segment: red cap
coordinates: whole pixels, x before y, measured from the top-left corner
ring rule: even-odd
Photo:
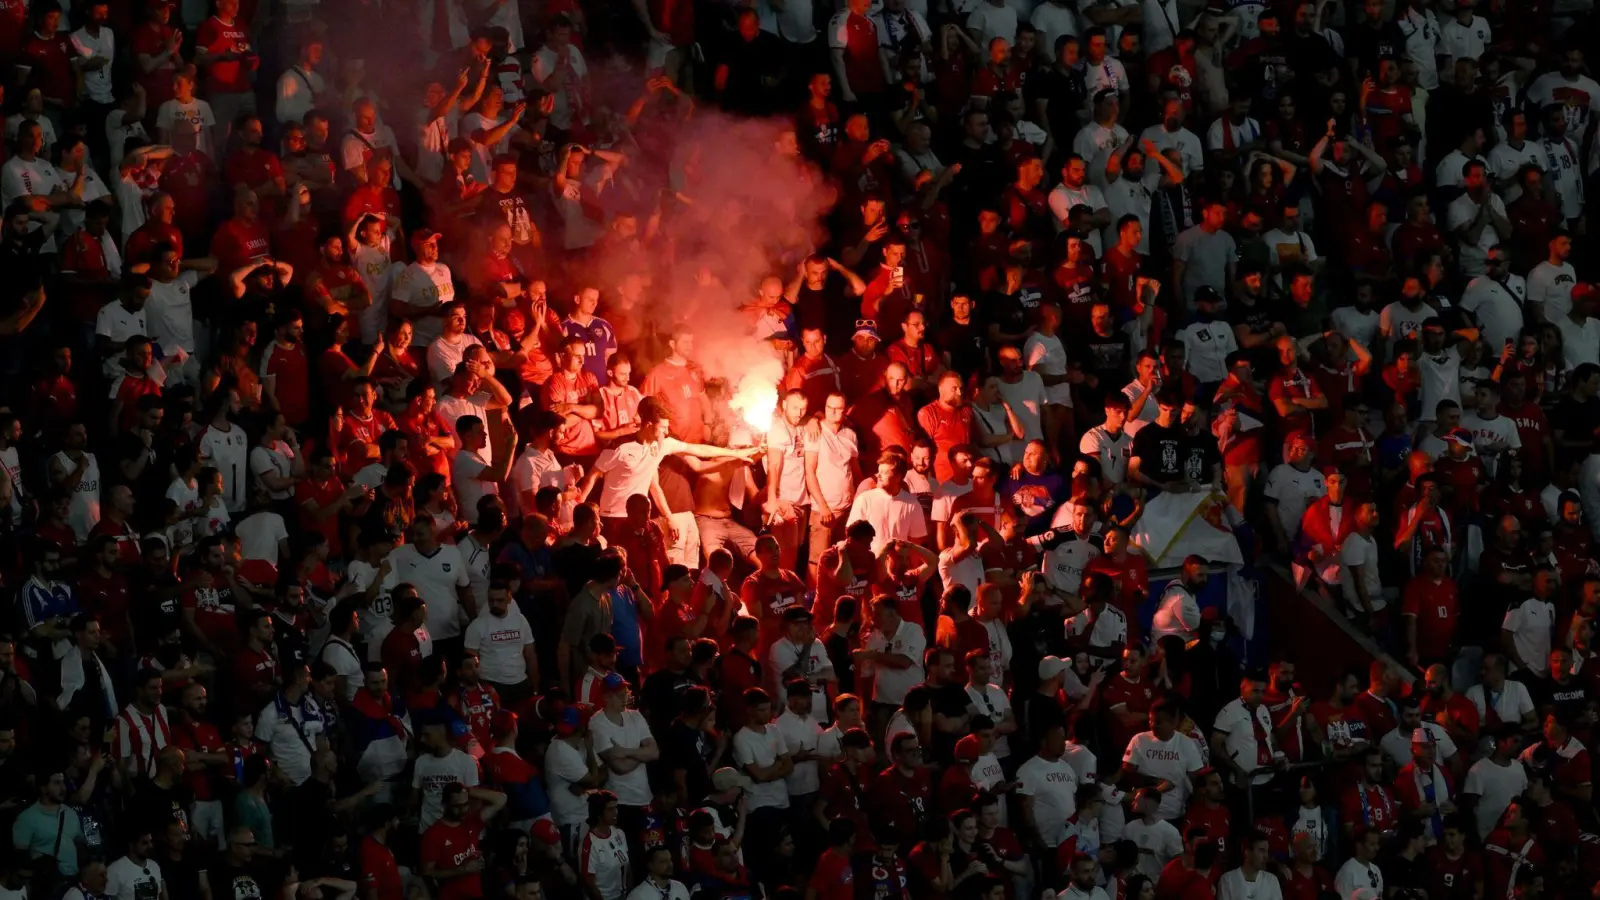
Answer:
[[[530,835],[535,841],[551,846],[558,845],[561,840],[559,830],[552,820],[548,818],[542,818],[536,820],[531,827]]]
[[[518,724],[518,717],[516,713],[508,710],[499,710],[493,716],[491,722],[491,734],[494,739],[498,740],[514,732]]]
[[[1581,299],[1586,299],[1593,300],[1600,291],[1594,284],[1586,282],[1581,282],[1574,285],[1570,292],[1570,298],[1574,301]]]
[[[424,243],[431,241],[437,241],[440,236],[438,232],[430,229],[424,228],[413,233],[411,237],[411,244],[414,249]]]
[[[956,760],[964,762],[975,762],[979,755],[979,744],[976,735],[968,734],[961,738],[956,745],[954,753]]]

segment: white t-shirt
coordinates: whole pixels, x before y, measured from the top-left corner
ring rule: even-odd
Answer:
[[[787,709],[775,719],[774,724],[789,752],[807,751],[816,752],[823,729],[816,719],[809,715],[802,717]],[[783,780],[788,796],[798,796],[816,793],[820,788],[820,779],[817,760],[795,762],[793,772]]]
[[[965,687],[968,696],[978,713],[990,718],[997,726],[1011,709],[1009,698],[1005,691],[991,682],[980,689],[969,684]],[[996,757],[1002,759],[1011,755],[1008,736],[996,736],[993,752]]]
[[[1482,228],[1475,245],[1461,241],[1460,254],[1461,269],[1465,274],[1474,276],[1482,274],[1485,270],[1486,251],[1499,245],[1500,239],[1494,227],[1486,225]],[[1446,218],[1448,229],[1452,233],[1476,220],[1480,206],[1469,193],[1463,193],[1448,205]],[[1486,196],[1495,212],[1502,217],[1507,216],[1504,204],[1498,196],[1491,193]]]
[[[1259,871],[1253,881],[1247,881],[1241,868],[1237,868],[1225,872],[1220,879],[1217,890],[1217,900],[1282,900],[1283,895],[1277,876],[1267,871]]]
[[[144,307],[137,312],[129,311],[120,300],[114,300],[101,308],[97,314],[95,334],[107,337],[111,342],[122,342],[135,335],[149,335]],[[103,371],[107,378],[115,378],[122,375],[121,356],[114,354],[107,358],[103,364]]]
[[[451,376],[469,348],[473,346],[481,346],[481,341],[471,333],[464,333],[454,337],[441,336],[433,341],[427,348],[427,360],[430,374],[434,382],[444,382]]]
[[[393,297],[411,307],[433,309],[453,301],[455,293],[451,271],[443,262],[424,264],[420,262],[413,262],[402,270],[394,280]],[[441,319],[437,315],[411,319],[413,326],[413,347],[426,347],[439,337],[442,329]]]
[[[1379,572],[1379,555],[1377,543],[1372,537],[1350,532],[1339,551],[1340,581],[1348,601],[1356,598],[1353,566],[1361,566],[1360,574],[1374,613],[1387,607]]]
[[[819,429],[816,437],[806,436],[804,452],[817,454],[816,478],[822,494],[821,498],[810,498],[815,506],[818,501],[835,510],[846,508],[854,498],[854,485],[852,481],[851,460],[859,457],[858,439],[855,430],[844,426],[836,433],[825,427]],[[790,464],[785,461],[785,475]]]
[[[318,736],[325,732],[323,719],[317,713],[318,701],[307,693],[299,703],[289,703],[280,708],[276,701],[267,704],[256,716],[254,739],[267,745],[275,765],[295,786],[304,783],[312,774],[310,745],[315,746]]]
[[[1485,684],[1472,685],[1466,692],[1466,696],[1474,705],[1481,719],[1486,716],[1488,710],[1493,709],[1503,723],[1518,723],[1527,714],[1536,710],[1526,686],[1521,681],[1507,679],[1499,691],[1490,691]]]
[[[1236,764],[1248,772],[1264,767],[1261,759],[1263,748],[1270,758],[1275,748],[1272,738],[1273,725],[1270,713],[1264,705],[1259,705],[1253,710],[1249,709],[1242,700],[1237,698],[1224,706],[1218,713],[1213,724],[1214,730],[1225,735],[1225,749]],[[1255,784],[1264,784],[1271,780],[1272,772],[1252,776]],[[1267,747],[1262,748],[1257,737],[1258,728],[1266,738]]]
[[[345,702],[351,701],[359,689],[364,686],[364,677],[362,663],[353,647],[342,639],[330,638],[319,654],[320,659],[332,666],[338,675],[346,677]]]
[[[107,866],[105,895],[116,900],[157,900],[161,895],[163,880],[160,864],[151,858],[140,863],[136,863],[125,855]],[[109,38],[109,27],[101,30]]]
[[[391,567],[397,578],[397,583],[412,584],[426,604],[427,613],[426,628],[435,640],[452,638],[462,634],[463,617],[457,591],[470,585],[466,564],[456,545],[440,544],[431,555],[424,555],[414,544],[408,543],[396,548],[389,556]]]
[[[228,431],[221,431],[213,425],[207,426],[200,439],[198,456],[205,465],[215,467],[221,474],[223,482],[222,496],[229,512],[242,512],[246,507],[247,487],[246,471],[248,455],[248,438],[243,427],[231,423]]]
[[[1511,632],[1513,645],[1528,669],[1540,677],[1547,675],[1549,671],[1548,659],[1552,644],[1552,635],[1556,616],[1554,603],[1529,596],[1519,604],[1508,609],[1502,624],[1502,630]],[[1513,664],[1510,668],[1514,671],[1520,668]]]
[[[773,680],[769,687],[773,698],[785,698],[786,680],[784,673],[798,665],[802,676],[815,676],[831,667],[831,662],[821,641],[814,637],[809,646],[798,646],[786,637],[774,641],[769,653],[768,670]],[[812,688],[813,715],[828,708],[826,688],[820,684]]]
[[[626,900],[690,900],[690,895],[687,888],[680,882],[675,880],[669,880],[666,891],[647,880],[637,886],[627,895]]]
[[[1028,367],[1043,376],[1059,377],[1067,373],[1068,356],[1059,337],[1044,335],[1036,332],[1028,337],[1023,348],[1024,358]],[[1071,408],[1072,404],[1070,383],[1059,383],[1045,386],[1046,402]]]
[[[846,525],[865,520],[871,523],[875,530],[871,551],[877,555],[894,539],[918,542],[927,536],[927,527],[921,505],[910,491],[903,488],[898,496],[890,497],[880,486],[857,492],[853,501]]]
[[[483,679],[497,684],[510,685],[520,684],[528,677],[523,649],[534,642],[531,626],[521,611],[513,603],[504,617],[494,617],[485,604],[478,617],[465,629],[464,646],[468,649],[477,650],[480,655],[480,675]]]
[[[648,496],[663,457],[680,451],[685,445],[676,438],[666,437],[654,443],[631,441],[603,450],[594,463],[594,471],[605,476],[599,501],[601,518],[622,518],[626,516],[626,504],[628,497],[637,494]]]
[[[1280,463],[1270,472],[1265,489],[1265,496],[1278,503],[1278,517],[1286,535],[1291,541],[1298,535],[1304,512],[1312,502],[1326,495],[1326,486],[1321,471],[1313,467],[1303,471],[1288,463]]]
[[[1042,407],[1051,401],[1041,377],[1037,371],[1025,370],[1020,373],[1020,379],[1014,383],[1007,381],[1004,377],[997,379],[1000,395],[1011,408],[1023,428],[1023,441],[1043,440]]]
[[[733,745],[734,758],[741,770],[750,765],[769,767],[781,756],[791,752],[783,735],[775,724],[769,722],[759,731],[747,727],[742,729],[734,736]],[[746,791],[749,809],[772,808],[787,809],[789,805],[789,791],[784,780],[774,780],[766,782],[754,782]]]
[[[240,540],[241,557],[246,560],[262,560],[277,565],[281,562],[279,554],[279,542],[289,536],[282,516],[274,512],[261,511],[245,517],[235,527],[235,535]],[[199,496],[195,495],[192,499],[197,501]],[[175,486],[182,483],[174,481]]]
[[[274,476],[278,478],[286,478],[291,477],[294,451],[288,444],[282,441],[276,441],[271,444],[259,445],[251,449],[249,456],[250,470],[258,482],[264,483],[263,476]],[[277,490],[268,490],[269,496],[274,500],[289,500],[293,495],[293,486]]]
[[[1153,823],[1147,825],[1142,818],[1128,822],[1124,829],[1124,838],[1133,841],[1139,850],[1138,872],[1153,880],[1158,879],[1163,867],[1183,852],[1182,838],[1175,826],[1165,819],[1157,817]]]
[[[623,710],[621,724],[614,722],[603,712],[595,714],[589,723],[594,752],[604,758],[604,751],[614,748],[633,749],[641,747],[645,741],[654,741],[644,716],[636,710]],[[605,788],[617,794],[620,804],[632,806],[646,806],[652,801],[652,795],[645,765],[641,765],[630,772],[622,775],[608,768]]]
[[[1343,864],[1335,876],[1335,889],[1340,897],[1353,897],[1356,891],[1362,889],[1370,889],[1379,897],[1384,897],[1384,884],[1382,872],[1376,864],[1365,864],[1352,857]]]
[[[765,448],[768,454],[777,452],[782,460],[782,468],[779,476],[778,497],[798,506],[807,504],[808,500],[805,476],[805,458],[806,440],[801,426],[791,426],[780,416],[775,417],[766,437]]]
[[[1098,425],[1084,433],[1079,445],[1080,453],[1093,457],[1099,462],[1102,475],[1111,484],[1125,483],[1128,464],[1131,458],[1132,446],[1132,436],[1125,429],[1113,437],[1102,425]]]
[[[925,680],[923,661],[927,646],[926,634],[921,627],[903,620],[891,638],[876,629],[868,633],[863,645],[868,649],[893,655],[903,655],[913,662],[906,669],[895,669],[869,664],[874,674],[872,686],[873,702],[899,705],[903,703],[907,691]]]
[[[1449,346],[1436,353],[1422,351],[1417,360],[1421,384],[1420,394],[1421,416],[1422,420],[1435,420],[1437,405],[1441,400],[1451,400],[1459,405],[1461,401],[1460,383],[1461,357],[1457,348]]]
[[[1017,772],[1017,795],[1031,798],[1034,823],[1044,844],[1053,848],[1064,839],[1067,822],[1076,812],[1076,793],[1079,783],[1078,775],[1072,766],[1064,757],[1051,762],[1037,755],[1022,763]]]
[[[1130,741],[1123,757],[1124,764],[1131,764],[1141,775],[1167,781],[1173,788],[1162,795],[1159,813],[1164,819],[1175,820],[1183,815],[1191,788],[1189,773],[1202,768],[1204,763],[1193,739],[1178,731],[1165,741],[1159,740],[1153,732],[1147,731],[1134,736]]]
[[[550,742],[544,757],[544,766],[547,794],[550,801],[552,818],[558,826],[572,827],[584,822],[587,816],[587,801],[583,795],[572,793],[571,787],[587,777],[589,771],[583,750],[571,746],[562,740],[556,739]]]
[[[192,356],[196,351],[193,308],[191,291],[199,282],[200,274],[194,271],[185,271],[169,282],[152,279],[150,292],[145,307],[146,319],[151,329],[148,336],[160,346],[163,353],[168,355],[180,347]]]
[[[1200,612],[1197,600],[1192,592],[1179,581],[1174,581],[1165,589],[1152,619],[1151,642],[1157,645],[1167,635],[1175,635],[1186,641],[1193,639],[1200,624]]]
[[[1571,308],[1571,290],[1576,284],[1575,268],[1568,262],[1556,266],[1545,260],[1534,266],[1526,276],[1526,299],[1533,303],[1544,303],[1544,317],[1548,321],[1559,321],[1566,317]]]
[[[216,160],[216,155],[212,143],[212,135],[216,122],[211,106],[207,101],[196,98],[185,104],[173,99],[164,102],[158,110],[156,124],[158,130],[177,151],[184,152],[193,149]]]
[[[1461,789],[1462,794],[1477,795],[1479,799],[1475,807],[1475,818],[1479,840],[1484,839],[1496,826],[1509,805],[1527,789],[1528,781],[1525,766],[1516,758],[1503,767],[1487,757],[1474,763],[1468,771]]]
[[[420,754],[415,761],[412,780],[412,789],[422,791],[419,818],[419,833],[423,832],[442,816],[442,801],[444,789],[450,784],[459,783],[471,788],[479,785],[479,767],[475,759],[460,749],[452,749],[447,755],[441,758],[429,753]]]
[[[629,862],[628,838],[620,828],[613,827],[608,837],[600,838],[591,830],[585,829],[581,840],[579,863],[583,872],[593,876],[596,888],[603,900],[615,900],[621,898],[626,887],[623,877]]]

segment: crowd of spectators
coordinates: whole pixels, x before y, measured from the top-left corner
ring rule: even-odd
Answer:
[[[0,0],[0,575],[9,612],[0,631],[0,900],[1038,900],[1586,900],[1600,896],[1600,835],[1590,750],[1600,718],[1600,335],[1588,190],[1600,165],[1600,90],[1585,61],[1600,39],[1590,0],[842,0]],[[1179,499],[1234,530],[1251,569],[1302,590],[1305,617],[1237,622],[1208,558],[1156,572],[1139,541],[1147,510]],[[1367,651],[1303,685],[1279,638],[1301,628]]]

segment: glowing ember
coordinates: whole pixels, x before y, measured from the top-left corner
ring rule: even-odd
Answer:
[[[765,434],[771,425],[778,401],[778,388],[783,372],[781,363],[775,360],[765,359],[757,362],[739,378],[737,386],[729,402],[731,407],[739,413],[744,421],[754,433]]]

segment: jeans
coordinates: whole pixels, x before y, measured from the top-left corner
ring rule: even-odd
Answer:
[[[716,549],[726,549],[735,557],[736,568],[740,561],[747,560],[755,551],[756,535],[733,517],[714,517],[695,514],[693,518],[698,529],[700,552],[707,557]]]
[[[848,510],[839,513],[831,524],[825,523],[821,512],[814,507],[809,514],[809,544],[808,548],[809,570],[811,578],[814,582],[823,553],[830,547],[843,539]]]

